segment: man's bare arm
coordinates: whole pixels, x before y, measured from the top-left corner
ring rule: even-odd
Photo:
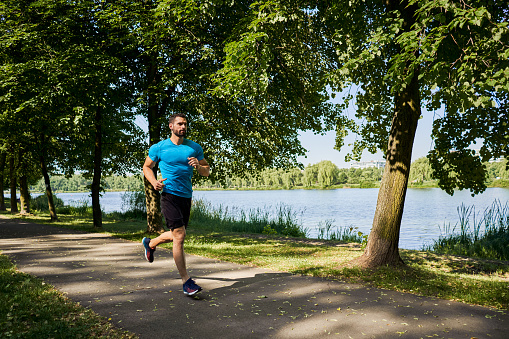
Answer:
[[[198,172],[200,175],[205,176],[209,176],[210,174],[210,167],[208,163],[205,159],[198,161],[196,158],[192,157],[188,158],[189,162],[189,165],[193,166]]]
[[[143,166],[143,173],[146,179],[151,183],[155,190],[160,191],[162,190],[164,186],[163,182],[167,179],[166,178],[157,180],[157,179],[154,174],[153,169],[153,168],[156,164],[157,163],[151,160],[148,156]]]

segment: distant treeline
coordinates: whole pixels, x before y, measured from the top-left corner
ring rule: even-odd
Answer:
[[[253,176],[227,178],[224,185],[206,180],[195,186],[198,189],[273,189],[308,188],[326,188],[349,187],[371,188],[378,187],[383,173],[383,169],[371,168],[360,169],[352,168],[339,168],[330,161],[322,161],[316,164],[306,166],[303,170],[296,168],[287,170],[281,169],[267,169]],[[428,159],[424,157],[412,163],[409,186],[414,187],[437,187],[436,181],[432,177],[432,171]],[[118,176],[105,177],[101,184],[105,190],[120,191],[139,191],[143,189],[142,175],[125,176]],[[90,191],[91,180],[87,180],[81,175],[75,175],[69,178],[57,175],[51,177],[52,190],[59,192]],[[486,179],[488,186],[509,187],[509,171],[507,167],[507,160],[485,163],[488,175]],[[31,187],[32,191],[44,191],[44,183],[41,179],[36,185]]]
[[[266,188],[275,189],[282,188],[286,189],[293,188],[331,188],[350,187],[371,188],[378,187],[383,173],[383,169],[373,168],[358,169],[354,168],[339,168],[330,161],[322,161],[316,164],[306,166],[303,171],[297,168],[288,170],[278,169],[267,169],[256,175],[244,177],[229,178],[226,182],[226,188],[235,189],[262,189]],[[438,187],[437,182],[432,176],[433,172],[427,158],[423,156],[412,163],[409,178],[409,187]],[[507,160],[497,162],[489,162],[485,164],[488,172],[486,180],[488,186],[509,187],[509,171],[507,167]],[[218,184],[206,181],[197,186],[197,188],[208,189],[216,189],[222,187]]]
[[[349,169],[340,169],[330,161],[322,161],[317,164],[309,165],[302,170],[298,168],[288,169],[266,169],[256,175],[249,175],[245,177],[237,177],[227,178],[224,187],[232,189],[238,188],[251,189],[270,189],[311,188],[331,188],[337,185],[354,185],[362,187],[375,187],[382,177],[383,169],[374,168],[358,169],[353,168]],[[204,181],[196,188],[209,189],[221,188],[220,184],[209,181]]]
[[[54,192],[85,192],[90,191],[90,187],[92,180],[87,179],[82,175],[76,174],[68,178],[62,175],[54,175],[50,177],[51,187]],[[104,190],[119,191],[139,191],[143,190],[143,180],[141,175],[125,176],[114,176],[104,177],[101,182],[101,185]],[[42,179],[35,185],[31,186],[31,191],[36,192],[45,192],[45,187],[44,180]]]

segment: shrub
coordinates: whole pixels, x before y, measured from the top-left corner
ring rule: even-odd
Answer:
[[[44,211],[48,211],[49,209],[47,196],[45,194],[41,195],[40,195],[35,198],[31,199],[30,204],[31,209],[33,210]],[[63,207],[65,205],[64,204],[63,200],[55,196],[53,196],[53,200],[55,205],[55,208]]]
[[[491,186],[496,187],[502,187],[506,188],[509,187],[509,180],[503,179],[497,179],[493,181]]]
[[[371,181],[362,181],[360,184],[360,188],[372,188],[376,187],[375,182]]]

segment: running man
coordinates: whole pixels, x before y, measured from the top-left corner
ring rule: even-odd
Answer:
[[[172,133],[170,138],[162,141],[150,147],[148,156],[143,166],[143,174],[157,191],[162,191],[161,200],[161,209],[166,221],[167,231],[153,239],[145,237],[142,241],[145,251],[145,258],[152,263],[154,259],[154,252],[158,245],[169,242],[173,242],[173,257],[183,283],[183,292],[187,295],[194,295],[203,289],[195,283],[188,275],[183,247],[190,215],[192,195],[192,187],[191,180],[194,168],[201,176],[210,176],[210,166],[204,158],[203,149],[199,144],[185,138],[187,130],[187,117],[183,114],[175,114],[169,118],[169,127]],[[157,180],[152,169],[158,162],[162,178]]]

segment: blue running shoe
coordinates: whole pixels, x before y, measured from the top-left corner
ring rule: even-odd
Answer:
[[[151,239],[146,237],[144,237],[142,241],[142,243],[145,249],[145,256],[148,262],[152,263],[154,259],[154,257],[153,253],[155,252],[155,248],[153,249],[149,246]]]
[[[183,291],[185,295],[191,296],[201,291],[203,289],[195,283],[190,277],[183,285]]]

